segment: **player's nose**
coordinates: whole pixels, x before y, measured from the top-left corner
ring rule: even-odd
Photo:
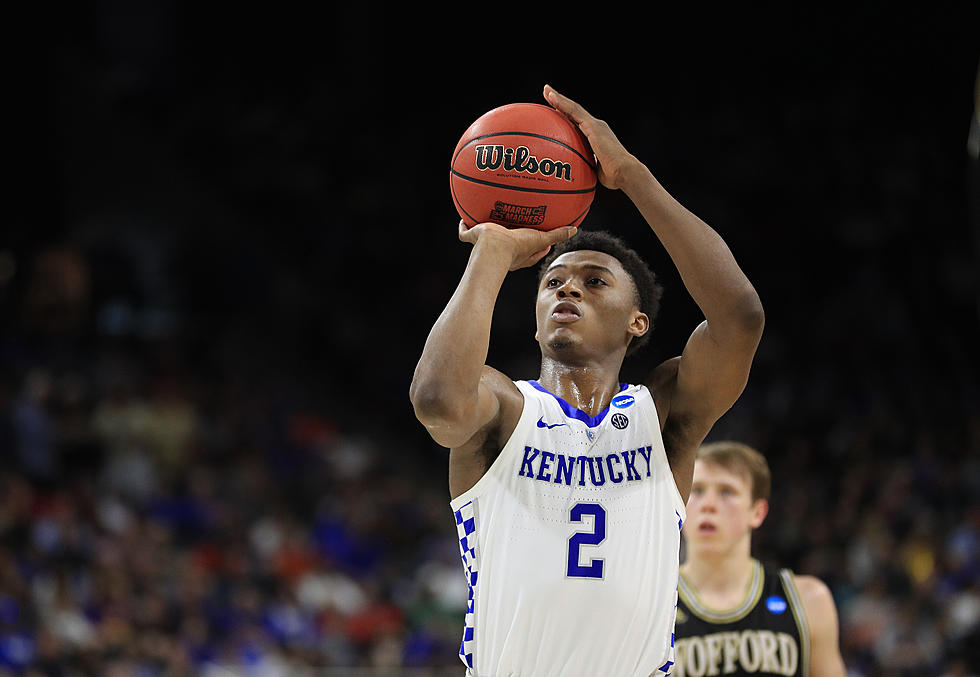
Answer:
[[[714,494],[710,491],[705,491],[700,498],[700,512],[716,512],[717,506]]]
[[[557,294],[558,298],[563,299],[570,297],[577,299],[581,298],[582,294],[580,290],[573,280],[566,280],[557,290]]]

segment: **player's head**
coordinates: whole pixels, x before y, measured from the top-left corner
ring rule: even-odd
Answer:
[[[750,446],[738,442],[722,441],[702,445],[697,452],[692,487],[687,506],[687,518],[683,532],[690,551],[722,551],[737,547],[748,548],[752,530],[759,527],[767,516],[771,482],[770,471],[765,457]]]
[[[599,351],[625,350],[626,354],[632,354],[646,343],[659,308],[662,288],[653,272],[638,254],[619,238],[607,232],[580,230],[575,236],[557,245],[540,265],[537,306],[537,339],[544,349],[559,355],[570,355],[585,345]]]

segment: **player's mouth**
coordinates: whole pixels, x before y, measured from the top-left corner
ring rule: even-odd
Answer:
[[[551,317],[555,322],[564,323],[573,322],[581,318],[581,311],[577,305],[568,301],[562,301],[555,306],[551,313]]]
[[[717,532],[717,527],[713,523],[709,522],[703,522],[699,524],[697,529],[700,534],[712,534]]]

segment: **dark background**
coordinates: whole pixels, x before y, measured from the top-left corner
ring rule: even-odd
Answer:
[[[774,477],[773,512],[756,537],[756,556],[823,577],[839,602],[845,660],[855,676],[966,669],[980,622],[980,459],[977,166],[966,150],[978,89],[977,8],[926,6],[900,12],[870,1],[837,13],[799,7],[719,14],[658,8],[642,20],[622,8],[551,9],[538,15],[496,7],[431,17],[365,5],[304,12],[269,7],[216,9],[144,0],[34,10],[14,44],[8,135],[13,180],[0,245],[2,465],[0,469],[0,670],[46,674],[194,674],[216,665],[282,668],[455,666],[461,617],[460,576],[446,488],[446,456],[415,421],[406,394],[426,333],[453,291],[466,259],[448,189],[448,159],[460,135],[477,116],[503,103],[539,100],[546,81],[605,119],[670,192],[722,234],[763,299],[768,323],[747,391],[709,437],[748,441],[769,457]],[[667,289],[651,345],[624,366],[625,381],[678,353],[700,317],[666,255],[623,195],[600,190],[584,227],[616,231],[648,259]],[[516,378],[537,377],[532,271],[517,272],[506,281],[495,314],[490,363]]]

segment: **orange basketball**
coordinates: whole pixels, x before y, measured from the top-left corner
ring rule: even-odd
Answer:
[[[477,119],[460,138],[452,157],[450,176],[451,193],[456,208],[467,226],[489,221],[510,227],[529,227],[546,231],[566,225],[580,225],[591,207],[597,184],[595,157],[586,139],[573,122],[551,107],[532,103],[513,103],[491,110]]]

